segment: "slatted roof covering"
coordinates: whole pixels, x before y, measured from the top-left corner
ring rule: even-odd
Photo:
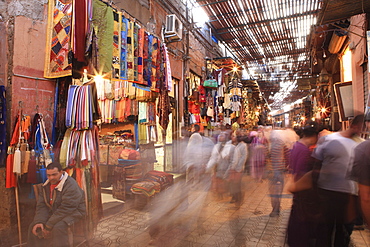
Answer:
[[[317,16],[323,3],[318,0],[198,0],[198,4],[204,8],[216,33],[217,37],[226,42],[246,68],[253,79],[257,80],[263,95],[272,109],[279,109],[283,103],[293,102],[307,92],[297,91],[296,82],[298,78],[311,76],[309,47],[306,45],[311,26],[316,24]]]

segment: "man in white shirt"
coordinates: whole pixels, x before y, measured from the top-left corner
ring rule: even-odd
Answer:
[[[318,192],[322,214],[322,220],[319,227],[318,246],[344,246],[348,246],[353,228],[353,219],[348,218],[348,212],[354,211],[350,207],[350,201],[353,196],[357,194],[357,188],[354,181],[349,180],[348,175],[350,168],[350,164],[353,157],[353,150],[360,143],[356,140],[362,130],[364,118],[362,114],[352,120],[350,127],[346,130],[325,136],[325,140],[317,147],[313,154],[314,159],[315,157],[322,164],[317,182]],[[332,237],[335,231],[335,238]]]

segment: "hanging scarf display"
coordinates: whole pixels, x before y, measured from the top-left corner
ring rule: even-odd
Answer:
[[[94,126],[92,129],[79,131],[73,130],[67,130],[64,137],[60,155],[60,163],[67,167],[66,171],[68,172],[70,176],[74,176],[78,184],[84,191],[87,210],[87,219],[88,217],[87,225],[88,229],[92,234],[102,216],[102,206],[99,177],[99,171],[98,167],[99,163],[99,138],[98,127]]]
[[[75,130],[91,129],[93,124],[93,105],[94,105],[91,87],[88,85],[81,86],[71,85],[68,91],[68,98],[66,110],[66,124],[67,128],[77,129]]]

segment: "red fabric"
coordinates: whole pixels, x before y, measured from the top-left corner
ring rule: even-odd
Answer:
[[[119,155],[121,159],[132,160],[140,160],[140,153],[138,151],[130,149],[123,149],[120,154],[121,155]]]
[[[205,94],[203,95],[204,94],[200,94],[199,98],[199,102],[206,102],[206,95]]]
[[[83,171],[81,169],[77,168],[75,169],[76,175],[76,180],[80,188],[83,188],[82,183],[82,173]]]
[[[50,200],[49,201],[52,206],[53,203],[53,199],[52,201],[53,196],[53,192],[55,188],[59,183],[59,182],[56,184],[51,184],[50,187]]]
[[[31,156],[31,158],[28,165],[27,182],[27,183],[31,183],[35,184],[38,183],[37,178],[36,169],[37,171],[36,164],[36,160],[34,156]]]
[[[19,114],[16,119],[16,121],[12,136],[10,143],[10,146],[16,145],[19,141],[20,121],[20,119]]]
[[[74,50],[75,58],[80,62],[84,62],[85,60],[85,49],[86,35],[87,19],[86,0],[81,0],[77,1],[74,1],[75,7],[75,12],[74,16],[75,20],[74,27]]]
[[[206,93],[206,91],[204,87],[205,86],[199,85],[198,88],[199,93],[205,95]]]
[[[7,156],[6,167],[6,188],[11,188],[16,187],[16,176],[13,172],[14,154],[10,154]]]

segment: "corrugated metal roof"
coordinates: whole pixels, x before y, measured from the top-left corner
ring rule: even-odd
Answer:
[[[212,0],[197,0],[198,4],[203,7],[209,16],[210,22],[219,38],[227,43],[240,60],[246,67],[252,79],[256,79],[265,98],[272,108],[276,109],[281,107],[283,102],[294,101],[308,93],[297,89],[296,82],[298,78],[311,76],[310,65],[310,49],[307,45],[307,38],[310,33],[311,27],[316,24],[318,13],[322,6],[322,1],[316,0],[222,0],[218,1]]]

